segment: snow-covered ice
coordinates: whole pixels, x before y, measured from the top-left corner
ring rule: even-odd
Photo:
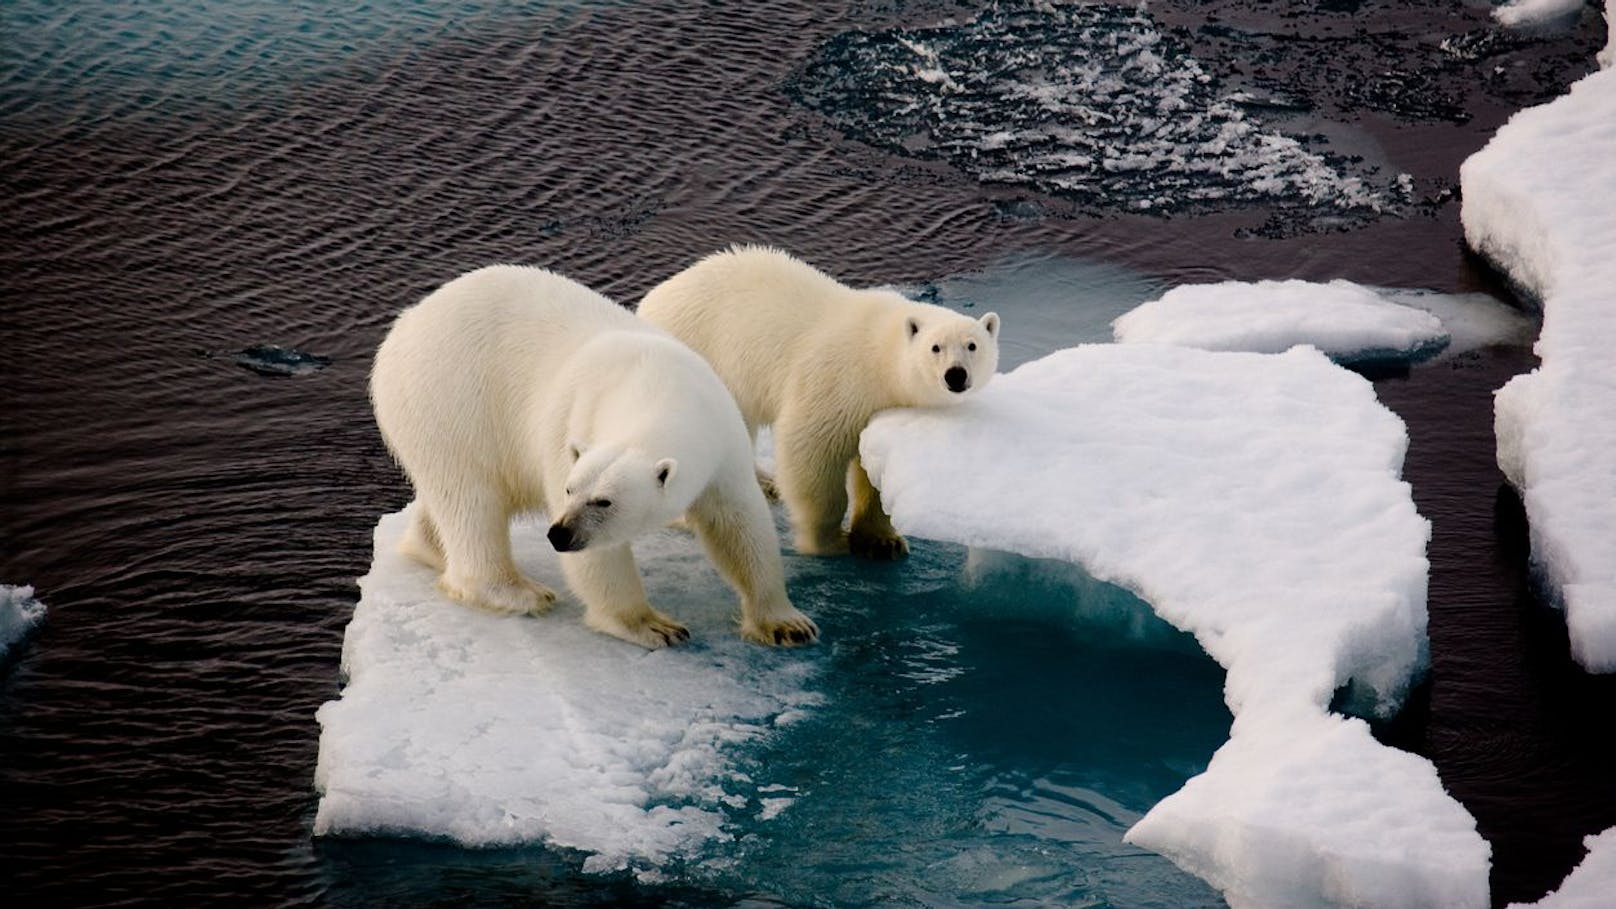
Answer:
[[[322,795],[315,823],[316,834],[390,833],[445,838],[467,845],[540,843],[587,852],[586,871],[630,869],[646,877],[727,837],[723,825],[733,816],[774,817],[786,807],[781,791],[746,766],[740,752],[778,725],[798,719],[818,702],[805,656],[741,642],[736,630],[737,603],[710,594],[725,589],[692,536],[665,530],[634,545],[652,601],[690,626],[694,639],[688,646],[651,652],[585,629],[578,606],[565,601],[544,618],[496,616],[449,603],[434,590],[433,574],[395,551],[406,512],[384,516],[375,533],[375,559],[343,641],[344,692],[317,713],[322,727],[316,782]],[[519,562],[534,578],[564,590],[555,555],[537,524],[517,523],[512,535]]]
[[[45,617],[46,607],[34,597],[33,586],[0,585],[0,659],[5,658],[13,647],[26,637]]]
[[[1599,834],[1587,836],[1583,841],[1588,853],[1582,862],[1568,875],[1559,888],[1532,904],[1513,903],[1507,909],[1608,909],[1616,892],[1616,826]]]
[[[1228,673],[1224,698],[1237,718],[1207,770],[1151,810],[1127,835],[1219,887],[1233,906],[1486,906],[1490,849],[1465,810],[1445,793],[1430,762],[1377,744],[1364,720],[1330,713],[1332,704],[1382,716],[1394,711],[1426,663],[1427,523],[1416,511],[1400,470],[1408,439],[1400,421],[1377,402],[1372,385],[1307,347],[1272,356],[1154,345],[1086,345],[1055,353],[1000,377],[974,400],[947,411],[890,411],[878,417],[861,438],[861,456],[899,530],[918,536],[1080,563],[1098,578],[1136,590],[1166,621],[1191,632]]]
[[[1461,165],[1462,219],[1467,241],[1540,302],[1544,317],[1535,349],[1542,362],[1538,369],[1513,379],[1496,393],[1495,411],[1498,463],[1523,498],[1530,526],[1532,558],[1565,609],[1574,658],[1589,671],[1616,672],[1616,362],[1610,354],[1616,347],[1616,70],[1606,69],[1585,77],[1556,101],[1515,114],[1484,148]]]

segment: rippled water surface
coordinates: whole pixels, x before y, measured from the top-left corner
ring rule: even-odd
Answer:
[[[457,272],[496,260],[547,264],[626,302],[693,258],[731,241],[779,243],[851,282],[928,288],[954,301],[1009,292],[1036,299],[1036,339],[1088,337],[1117,307],[1179,282],[1290,277],[1502,293],[1463,251],[1453,195],[1457,167],[1514,109],[1551,98],[1589,68],[1603,29],[1592,9],[1573,27],[1530,36],[1497,33],[1482,2],[1163,3],[1061,13],[1099,36],[1025,24],[1029,4],[890,3],[404,3],[5,4],[0,15],[0,339],[6,353],[0,426],[0,583],[33,584],[52,613],[0,679],[0,862],[18,904],[856,904],[886,896],[913,904],[1074,903],[1102,896],[1115,906],[1217,904],[1210,892],[1154,855],[1095,845],[1194,771],[1221,739],[1218,672],[1195,653],[1108,639],[1061,609],[1062,591],[1029,586],[1024,613],[977,615],[959,591],[828,618],[824,660],[845,676],[842,699],[870,728],[799,728],[853,804],[875,803],[878,782],[904,795],[888,812],[915,824],[908,854],[861,853],[859,816],[804,799],[782,814],[776,838],[736,841],[756,860],[654,886],[580,873],[578,855],[387,841],[311,842],[317,707],[337,694],[340,645],[377,518],[409,498],[371,423],[364,390],[369,357],[393,313]],[[1496,347],[1377,382],[1413,437],[1406,474],[1432,523],[1431,677],[1384,739],[1428,756],[1494,846],[1494,899],[1537,899],[1581,857],[1580,837],[1616,823],[1616,751],[1598,727],[1616,708],[1616,687],[1569,664],[1561,620],[1531,594],[1520,508],[1492,464],[1491,391],[1533,363],[1524,349]],[[1384,197],[1381,207],[1245,175],[1179,209],[1181,186],[1204,186],[1205,159],[1181,151],[1205,139],[1067,94],[1029,95],[1092,40],[1136,50],[1096,57],[1085,78],[1138,89],[1131,103],[1163,104],[1133,72],[1145,44],[1196,77],[1177,95],[1223,122],[1257,168],[1265,147]],[[909,629],[959,647],[927,652],[941,674],[905,680]],[[1143,736],[1140,715],[1167,703],[1186,711],[1170,735]],[[894,571],[958,571],[965,554],[942,547]],[[1086,116],[1125,120],[1102,142],[1054,128]],[[934,88],[928,55],[974,87],[965,98]],[[1106,696],[1070,706],[1038,700],[1043,684]],[[902,756],[883,768],[839,764],[862,747]],[[865,568],[827,562],[825,585],[856,582]],[[1190,183],[1157,179],[1181,159]]]

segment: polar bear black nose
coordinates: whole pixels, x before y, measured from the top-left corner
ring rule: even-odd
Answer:
[[[572,531],[561,523],[551,525],[547,533],[547,537],[557,552],[567,552],[575,548],[575,539]]]
[[[967,371],[963,367],[955,366],[946,370],[944,377],[945,383],[951,392],[958,393],[965,391],[969,386]]]

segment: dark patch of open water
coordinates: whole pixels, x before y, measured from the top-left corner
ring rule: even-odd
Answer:
[[[569,857],[394,844],[309,845],[318,706],[336,694],[339,647],[376,518],[409,497],[375,434],[364,393],[368,358],[394,312],[453,274],[494,260],[548,264],[626,302],[691,259],[732,241],[776,242],[854,283],[924,283],[1034,250],[1123,265],[1166,282],[1299,277],[1459,291],[1498,289],[1463,251],[1452,191],[1458,166],[1517,107],[1550,99],[1589,68],[1602,31],[1590,10],[1574,31],[1495,39],[1481,2],[1300,4],[1152,2],[1154,23],[1267,125],[1410,178],[1424,206],[1338,231],[1264,229],[1274,213],[1262,201],[1175,218],[1119,214],[1055,188],[987,183],[939,158],[867,144],[787,95],[840,35],[969,21],[970,6],[933,3],[366,4],[341,13],[317,5],[213,4],[191,8],[10,4],[0,11],[0,342],[7,354],[0,424],[0,582],[33,584],[53,611],[0,684],[0,864],[16,905],[373,904],[382,896],[429,904],[712,902],[712,893],[643,892],[624,882],[579,878]],[[1537,898],[1579,859],[1581,836],[1616,824],[1616,754],[1606,734],[1616,683],[1582,674],[1568,660],[1562,623],[1531,594],[1519,508],[1492,463],[1490,391],[1533,363],[1525,350],[1488,350],[1377,383],[1413,436],[1406,469],[1421,512],[1432,520],[1431,679],[1384,737],[1429,757],[1494,846],[1494,901]],[[216,354],[263,344],[316,353],[332,363],[306,376],[260,376]]]

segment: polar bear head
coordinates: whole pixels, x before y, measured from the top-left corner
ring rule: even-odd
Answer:
[[[969,393],[986,385],[996,372],[998,357],[997,338],[1000,322],[995,312],[976,319],[933,305],[918,305],[907,310],[904,326],[905,347],[901,361],[904,388],[918,406],[956,403]]]
[[[554,515],[547,537],[557,551],[566,552],[624,544],[643,533],[667,525],[681,515],[690,503],[678,500],[674,481],[679,469],[676,459],[652,457],[636,449],[614,444],[591,446],[572,441],[566,448],[572,462],[564,486],[565,505]]]

